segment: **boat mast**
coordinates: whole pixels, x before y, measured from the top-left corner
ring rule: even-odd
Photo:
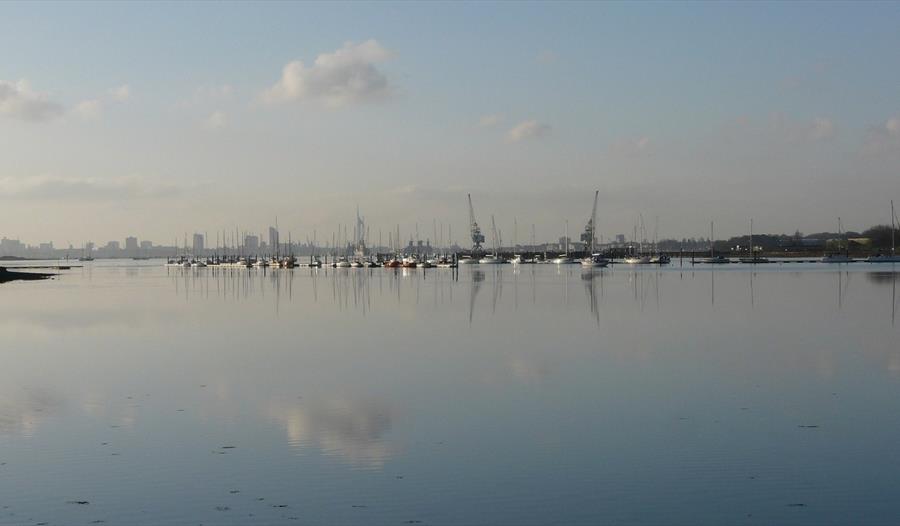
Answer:
[[[710,227],[710,257],[714,259],[714,226],[712,221],[711,220]]]
[[[498,257],[497,240],[497,231],[494,216],[492,213],[491,217],[492,223],[492,240],[494,256],[495,258]]]
[[[536,247],[535,240],[535,225],[533,222],[532,226],[531,237],[531,251],[535,253],[535,245]]]
[[[513,250],[514,255],[517,251],[517,219],[514,215],[514,229]]]
[[[753,236],[753,219],[751,216],[750,221],[750,254],[751,260],[755,259],[754,251]]]
[[[645,231],[643,218],[642,213],[639,215],[640,229],[639,234],[640,232],[639,252],[642,257],[644,253],[643,250],[643,244],[645,236]]]
[[[895,219],[894,204],[892,199],[891,202],[891,239],[892,243],[891,248],[891,253],[893,257],[895,254],[895,229],[896,231],[895,223]]]
[[[595,195],[590,223],[591,226],[590,231],[590,252],[589,256],[592,257],[595,251],[595,245],[596,215],[598,198],[599,194],[599,190],[595,190]]]

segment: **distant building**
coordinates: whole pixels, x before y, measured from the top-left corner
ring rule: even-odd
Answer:
[[[244,245],[248,251],[258,251],[260,247],[260,242],[259,236],[253,235],[247,235],[244,239]]]
[[[626,239],[625,234],[616,234],[615,239],[616,244],[620,244],[624,245],[626,241]]]
[[[268,245],[273,248],[277,248],[279,244],[279,235],[278,230],[274,227],[269,226],[268,230],[268,234],[269,240]]]
[[[25,249],[25,245],[19,240],[8,239],[4,237],[0,242],[0,255],[15,255],[19,253]]]
[[[193,236],[193,253],[196,255],[202,254],[204,250],[204,234],[194,233]]]
[[[121,247],[119,242],[117,241],[109,241],[105,247],[104,248],[106,251],[111,252],[119,251]]]
[[[143,250],[149,250],[153,248],[153,243],[150,241],[141,241],[140,244],[140,249]]]
[[[138,247],[138,238],[131,236],[125,238],[125,249],[133,253],[133,252],[137,251]]]

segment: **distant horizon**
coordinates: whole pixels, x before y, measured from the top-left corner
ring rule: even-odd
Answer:
[[[175,244],[146,239],[134,233],[118,239],[102,240],[89,239],[78,244],[70,243],[59,245],[51,241],[31,241],[0,234],[0,241],[16,241],[29,248],[36,249],[45,244],[52,244],[52,250],[83,250],[89,243],[94,251],[104,249],[111,243],[119,243],[119,249],[125,251],[128,238],[135,238],[136,246],[130,250],[147,250],[140,244],[149,241],[152,249],[180,249],[193,246],[193,236],[203,236],[203,247],[206,251],[226,248],[235,249],[245,245],[248,236],[256,238],[261,251],[270,249],[263,232],[241,231],[241,243],[236,247],[233,243],[233,232],[226,232],[227,244],[220,238],[209,236],[208,231],[183,233],[181,242],[174,238]],[[463,250],[469,250],[473,244],[467,230],[463,238],[441,239],[441,233],[435,240],[431,234],[415,238],[415,232],[401,232],[401,243],[404,248],[409,243],[419,241],[430,247],[457,247]],[[753,235],[760,237],[772,236],[794,237],[798,232],[806,239],[820,234],[837,235],[857,234],[861,235],[871,228],[891,228],[890,223],[870,225],[862,229],[844,228],[840,231],[827,229],[819,229],[808,232],[799,231],[775,232],[754,231]],[[286,238],[279,240],[279,246],[314,247],[321,249],[332,248],[330,237],[333,232],[320,232],[314,244],[312,237],[293,239],[293,233],[279,228],[278,233]],[[634,239],[631,233],[622,232],[610,235],[597,232],[596,237],[598,244],[616,244],[616,236],[624,236],[626,243],[651,243],[655,241],[651,230],[647,236]],[[371,231],[367,245],[374,248],[388,248],[394,228],[376,228],[373,235]],[[525,247],[531,245],[530,225],[520,225],[526,229],[515,244],[501,231],[501,248]],[[661,236],[654,238],[659,242],[686,241],[707,242],[711,239],[708,235],[686,236]],[[561,233],[558,237],[548,240],[535,237],[535,246],[556,245],[565,236]],[[747,232],[724,236],[715,233],[714,242],[721,242],[750,235],[749,228]],[[569,241],[577,244],[584,226],[577,228],[570,224]],[[484,246],[489,247],[491,243],[491,234],[487,232]],[[341,247],[353,244],[349,238],[345,244],[341,239]],[[0,256],[7,255],[0,244]],[[900,224],[894,224],[895,231],[900,230]],[[381,242],[377,241],[380,232]]]

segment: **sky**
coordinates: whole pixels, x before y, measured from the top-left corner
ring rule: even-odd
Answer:
[[[129,235],[166,244],[193,232],[262,231],[277,219],[283,237],[329,239],[339,225],[352,225],[358,204],[374,240],[399,226],[403,237],[433,238],[434,222],[451,230],[453,240],[465,245],[468,229],[467,193],[471,193],[479,223],[489,229],[492,215],[504,241],[529,241],[533,223],[538,241],[559,238],[568,220],[574,238],[590,216],[594,190],[599,190],[598,234],[630,233],[642,216],[648,237],[706,237],[714,220],[717,237],[745,234],[753,217],[755,232],[835,231],[839,215],[849,230],[890,222],[890,199],[900,199],[900,3],[708,3],[511,3],[231,3],[39,3],[0,3],[0,236],[63,246],[122,239]]]

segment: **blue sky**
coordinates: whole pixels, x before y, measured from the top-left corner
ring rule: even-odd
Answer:
[[[399,222],[404,233],[435,219],[465,232],[465,192],[474,194],[484,224],[492,212],[507,232],[515,216],[521,224],[536,223],[539,238],[556,237],[565,218],[578,225],[589,213],[592,190],[601,189],[600,229],[607,235],[631,231],[638,214],[661,217],[661,236],[703,236],[711,219],[724,235],[742,233],[751,215],[764,231],[815,230],[832,226],[839,214],[852,229],[887,220],[887,199],[900,195],[900,66],[900,3],[500,3],[196,3],[44,3],[0,4],[0,81],[10,86],[6,111],[0,98],[0,141],[7,146],[0,159],[0,235],[56,242],[117,239],[133,233],[161,242],[186,232],[234,226],[260,232],[276,215],[299,236],[351,221],[357,201],[373,223],[387,229]],[[296,60],[304,64],[292,77],[310,83],[303,91],[277,90],[284,67]],[[352,65],[317,71],[313,66],[318,56],[339,57],[343,48]],[[333,97],[346,80],[362,73],[364,86],[349,96]],[[38,99],[55,108],[39,118],[22,110]],[[42,210],[40,222],[26,218],[37,208]]]

